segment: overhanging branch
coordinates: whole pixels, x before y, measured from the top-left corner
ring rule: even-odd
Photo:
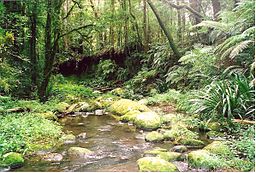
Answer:
[[[172,7],[177,9],[178,10],[185,8],[186,9],[195,15],[199,18],[204,18],[204,16],[189,6],[185,4],[177,5],[167,0],[159,0],[162,1]]]

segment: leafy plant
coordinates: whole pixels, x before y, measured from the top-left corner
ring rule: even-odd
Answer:
[[[193,100],[194,104],[198,107],[196,113],[200,113],[205,116],[211,116],[224,117],[229,119],[234,118],[254,118],[254,113],[251,109],[254,104],[254,95],[255,97],[254,87],[250,85],[247,79],[243,76],[237,76],[232,80],[226,80],[214,82],[206,87],[206,90],[201,92],[201,94],[198,99]]]
[[[97,70],[96,75],[99,76],[103,77],[103,79],[107,80],[111,79],[115,79],[115,73],[117,69],[117,65],[111,60],[101,60],[99,64],[97,66]]]

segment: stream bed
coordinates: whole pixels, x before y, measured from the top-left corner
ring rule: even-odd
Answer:
[[[15,170],[16,171],[24,171],[28,172],[41,171],[53,172],[60,171],[64,172],[67,171],[73,171],[84,172],[88,171],[92,172],[103,171],[109,172],[122,171],[130,171],[128,172],[138,171],[136,161],[143,156],[143,151],[151,149],[155,147],[160,147],[170,149],[173,144],[167,143],[157,144],[146,142],[141,131],[130,125],[119,122],[110,116],[106,115],[102,116],[89,116],[79,115],[81,116],[63,118],[60,123],[64,126],[64,132],[70,132],[76,136],[82,133],[86,132],[87,136],[86,140],[76,140],[76,143],[68,144],[62,146],[54,151],[63,155],[64,159],[59,162],[48,162],[36,159],[30,156],[23,167]],[[93,155],[84,159],[72,159],[67,155],[67,151],[69,148],[74,147],[84,147],[94,152]]]

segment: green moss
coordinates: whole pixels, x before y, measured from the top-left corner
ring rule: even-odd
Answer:
[[[160,157],[160,158],[165,160],[169,162],[172,161],[181,160],[181,156],[183,156],[179,153],[175,152],[161,152],[156,156]]]
[[[222,157],[227,157],[231,158],[235,156],[234,155],[227,144],[225,143],[227,142],[221,141],[215,141],[205,147],[204,150],[206,150],[214,154],[216,154]]]
[[[135,125],[139,128],[147,130],[153,130],[159,128],[161,125],[161,119],[159,115],[154,112],[143,112],[139,114],[138,114],[135,119],[134,122]]]
[[[25,162],[23,156],[21,154],[13,152],[9,152],[11,153],[8,153],[4,155],[3,156],[3,160],[4,164],[10,166],[12,168],[14,168],[22,166],[24,163]]]
[[[134,111],[130,111],[124,115],[120,117],[120,120],[123,122],[134,122],[136,118],[137,115],[140,114],[140,111],[136,110],[132,110]]]
[[[145,157],[138,160],[137,163],[139,167],[139,171],[144,172],[178,172],[178,171],[177,167],[173,164],[167,161],[157,157]]]
[[[56,115],[52,112],[50,111],[48,111],[44,113],[37,113],[34,115],[39,116],[46,119],[51,120],[57,120],[58,119]]]
[[[56,105],[56,109],[59,113],[63,113],[66,112],[66,111],[69,107],[70,105],[68,103],[64,102],[61,102]]]
[[[148,150],[143,153],[148,154],[156,154],[156,155],[162,152],[167,152],[167,149],[159,148],[161,147],[157,147],[152,150]]]
[[[203,168],[207,169],[212,170],[219,168],[223,168],[227,166],[224,160],[220,159],[217,155],[212,154],[208,151],[204,150],[195,150],[197,151],[193,151],[188,154],[188,161],[190,166],[196,168]]]
[[[189,145],[194,146],[203,146],[204,144],[204,142],[200,140],[196,139],[188,138],[182,138],[177,141],[179,144]]]
[[[145,138],[146,141],[152,142],[156,142],[163,141],[164,137],[161,133],[154,131],[149,133],[148,133]]]
[[[110,106],[109,110],[113,113],[120,115],[124,115],[130,111],[135,110],[137,110],[141,112],[151,111],[147,106],[143,105],[131,100],[126,99],[122,99],[120,100],[119,100],[115,102]]]

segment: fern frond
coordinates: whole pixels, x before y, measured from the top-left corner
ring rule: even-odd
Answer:
[[[192,27],[192,28],[203,27],[213,28],[224,32],[228,32],[230,28],[230,25],[229,25],[225,23],[213,21],[202,21],[202,22]]]
[[[242,42],[241,42],[235,46],[231,53],[230,52],[230,57],[229,55],[230,59],[236,58],[235,57],[245,49],[247,48],[250,43],[254,43],[253,42],[252,40],[247,40]]]

